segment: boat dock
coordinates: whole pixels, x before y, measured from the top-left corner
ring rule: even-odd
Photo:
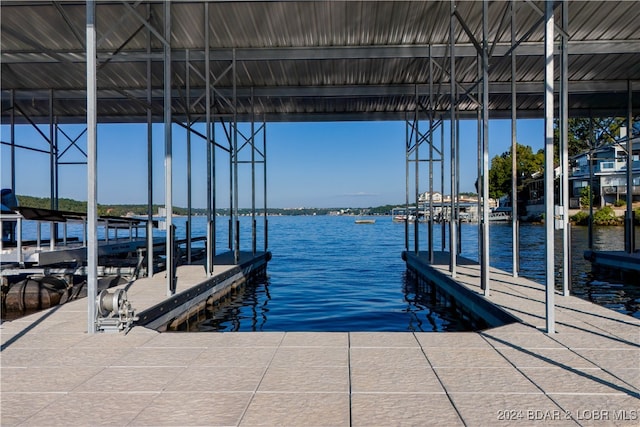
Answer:
[[[540,284],[491,268],[492,293],[489,299],[497,309],[519,320],[513,323],[469,333],[285,332],[215,333],[162,332],[136,325],[127,333],[86,333],[87,300],[74,301],[1,325],[1,425],[58,425],[295,425],[360,426],[383,425],[551,425],[638,426],[640,419],[640,321],[575,297],[556,296],[557,334],[544,334],[544,289]],[[175,296],[165,297],[164,272],[126,285],[129,298],[138,314],[174,299],[180,294],[207,280],[202,266],[178,266],[178,288]],[[434,265],[425,267],[423,253],[407,257],[407,267],[429,270],[430,280],[451,279],[445,256],[437,256]],[[479,266],[469,262],[459,264],[455,282],[481,298]],[[215,276],[222,275],[234,267],[216,265]]]
[[[640,251],[635,251],[634,253],[630,253],[623,251],[601,251],[587,250],[584,254],[585,259],[591,261],[592,265],[597,268],[602,268],[613,271],[618,271],[635,274],[640,274]]]

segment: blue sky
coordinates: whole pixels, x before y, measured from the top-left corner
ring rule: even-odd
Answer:
[[[273,207],[367,207],[388,204],[403,204],[405,199],[405,122],[267,123],[267,180],[268,206]],[[98,128],[98,202],[103,204],[146,203],[147,179],[146,156],[146,124],[103,124]],[[17,149],[16,194],[49,197],[49,154]],[[475,192],[477,152],[475,121],[462,121],[460,126],[461,138],[461,191]],[[173,126],[174,205],[187,206],[186,129]],[[206,149],[203,139],[192,136],[192,198],[194,207],[204,207],[206,200]],[[86,165],[60,165],[60,197],[86,200]],[[162,125],[154,125],[154,203],[164,204],[164,137]],[[510,149],[510,121],[493,119],[490,123],[490,158]],[[535,151],[543,147],[543,120],[518,120],[518,143],[532,146]],[[227,152],[217,149],[217,189],[218,207],[227,207],[229,203],[229,158]],[[16,144],[48,150],[48,143],[30,126],[16,126]],[[251,206],[250,165],[240,164],[240,207]],[[3,144],[1,151],[1,188],[10,187],[10,150]],[[445,193],[449,193],[448,123],[445,123]],[[256,167],[257,205],[262,206],[263,183],[262,167],[259,163]],[[69,162],[85,161],[84,156],[72,146],[59,160]],[[73,139],[81,133],[84,127],[73,125],[65,125],[60,128]],[[420,163],[421,191],[428,190],[427,163]],[[4,125],[0,128],[2,141],[10,141],[9,127]],[[61,151],[69,145],[68,140],[60,133],[59,146]],[[215,133],[219,143],[227,144],[219,127]],[[78,146],[86,152],[86,139],[84,134],[78,141]],[[440,170],[435,165],[436,189],[440,188]],[[241,159],[248,159],[249,150],[244,150]],[[248,135],[249,128],[242,124],[241,131]],[[42,129],[48,135],[48,125]],[[426,153],[428,146],[420,149]]]

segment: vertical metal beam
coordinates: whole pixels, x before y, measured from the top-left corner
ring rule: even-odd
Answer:
[[[233,234],[234,226],[234,157],[234,153],[233,138],[231,134],[231,123],[230,125],[228,134],[225,130],[229,145],[229,218],[228,241],[228,247],[230,251],[233,251],[234,243],[234,232]]]
[[[96,49],[95,0],[88,0],[86,4],[86,54],[87,112],[87,232],[87,297],[88,315],[87,332],[93,335],[96,331],[96,315],[98,246],[97,235],[97,91],[96,68]]]
[[[264,210],[264,250],[266,254],[268,247],[268,230],[267,199],[267,133],[266,120],[263,114],[263,188]]]
[[[593,122],[592,113],[590,110],[589,115],[589,137],[590,141],[589,158],[589,209],[588,232],[588,248],[593,249],[593,219],[594,211],[593,213],[594,190],[594,157],[596,146],[595,135],[593,127]]]
[[[512,213],[512,273],[513,277],[518,277],[519,271],[519,228],[518,205],[517,182],[518,173],[517,172],[517,99],[516,76],[516,49],[511,50],[511,139],[512,169],[511,203]],[[511,43],[513,47],[516,42],[516,5],[515,0],[511,0]]]
[[[478,245],[477,249],[478,253],[478,261],[481,266],[482,264],[483,250],[483,242],[482,215],[484,203],[483,202],[483,155],[483,145],[482,140],[483,136],[482,115],[482,104],[478,102],[476,111],[477,143],[477,174],[476,189],[478,194],[477,211],[477,225]],[[482,93],[483,85],[480,84],[482,77],[482,58],[480,53],[476,56],[477,62],[477,80],[478,78],[477,92],[478,100],[482,100]]]
[[[55,173],[54,194],[55,202],[54,205],[55,209],[59,209],[59,169],[60,165],[58,153],[59,151],[59,135],[58,120],[57,116],[54,116],[54,123],[53,130],[54,128],[53,138],[52,142],[54,147],[54,167]],[[57,225],[55,225],[55,236],[57,239]]]
[[[450,139],[450,165],[451,175],[450,188],[451,192],[450,201],[449,224],[449,241],[450,263],[449,267],[452,277],[455,277],[457,273],[456,269],[457,259],[457,238],[454,209],[455,185],[457,172],[455,159],[457,155],[455,150],[456,132],[456,98],[455,51],[455,12],[456,8],[455,1],[451,0],[450,3],[449,39],[450,47]]]
[[[633,199],[633,116],[632,91],[632,84],[630,80],[627,83],[627,95],[628,99],[627,118],[627,176],[627,195],[626,199],[627,205],[625,215],[625,250],[631,254],[635,252],[634,215],[632,203]]]
[[[457,112],[456,119],[456,138],[455,142],[457,155],[455,161],[456,159],[456,166],[455,199],[455,215],[456,221],[454,225],[457,229],[457,237],[458,237],[456,246],[457,254],[461,254],[462,250],[462,241],[461,237],[462,233],[462,225],[460,217],[460,170],[461,172],[460,163],[460,125],[459,112]]]
[[[446,226],[444,204],[444,188],[445,176],[444,167],[445,139],[444,122],[444,118],[442,115],[440,118],[441,122],[440,129],[441,129],[440,136],[440,149],[441,157],[440,166],[441,178],[440,182],[441,186],[441,211],[440,215],[441,223],[441,248],[443,252],[445,251],[446,239]]]
[[[483,0],[483,19],[482,28],[483,35],[482,48],[482,70],[483,74],[482,81],[482,103],[483,135],[482,139],[483,147],[483,173],[482,198],[483,202],[482,233],[483,237],[482,248],[481,285],[485,296],[490,296],[489,265],[489,249],[490,245],[489,238],[489,75],[488,52],[489,47],[488,38],[488,0]]]
[[[49,155],[50,165],[50,209],[56,209],[55,202],[55,188],[56,176],[55,157],[56,157],[54,141],[53,104],[53,89],[49,89],[49,145],[50,151]]]
[[[54,176],[55,178],[53,186],[53,198],[54,202],[53,204],[55,210],[59,209],[59,178],[58,180],[59,172],[58,145],[58,130],[57,117],[53,115],[53,138],[52,138],[54,166]],[[58,235],[58,227],[57,223],[53,222],[50,225],[50,246],[52,251],[55,247],[56,242]],[[53,91],[51,91],[52,97],[51,107],[53,107]]]
[[[433,89],[433,62],[431,49],[431,45],[429,45],[429,166],[429,209],[428,232],[428,255],[429,263],[433,264],[434,260],[433,223],[434,212],[433,199],[433,163],[434,149],[433,145],[434,141],[433,134],[435,130],[434,127],[434,115],[433,113],[435,109],[434,104]]]
[[[544,98],[545,150],[544,155],[545,159],[544,178],[545,213],[546,247],[545,265],[546,269],[546,331],[550,334],[555,333],[554,305],[555,286],[554,275],[554,189],[554,134],[553,130],[554,102],[554,16],[553,1],[546,0],[545,5],[545,90]]]
[[[415,199],[416,213],[414,223],[414,246],[416,255],[420,254],[419,253],[419,179],[419,164],[420,160],[419,153],[420,138],[419,129],[419,112],[418,89],[417,84],[415,87],[415,114],[414,121],[415,147],[414,153],[415,159]]]
[[[204,25],[205,67],[205,104],[206,126],[206,154],[207,180],[206,184],[207,194],[207,228],[206,259],[205,263],[208,277],[212,277],[215,248],[215,229],[213,219],[215,216],[215,208],[213,202],[213,187],[212,180],[213,156],[212,151],[216,148],[212,143],[211,114],[211,96],[210,79],[209,16],[209,4],[207,1],[204,5]]]
[[[561,164],[562,178],[560,189],[562,210],[561,219],[562,223],[563,247],[563,296],[569,296],[569,292],[571,276],[570,265],[570,240],[568,211],[569,207],[569,162],[568,139],[568,37],[566,33],[568,30],[568,0],[562,0],[562,18],[561,49],[560,104],[560,132]]]
[[[187,135],[186,139],[187,173],[187,211],[186,234],[186,253],[187,263],[191,264],[191,241],[192,209],[192,178],[191,169],[192,165],[191,156],[191,122],[190,111],[191,107],[190,94],[190,58],[189,49],[186,49],[185,56],[185,74],[186,96],[186,103]]]
[[[250,146],[251,150],[251,200],[252,207],[251,209],[252,219],[252,255],[255,256],[257,248],[256,233],[256,198],[255,191],[256,187],[255,176],[255,111],[253,87],[251,89],[251,126],[250,130],[251,134],[251,142]]]
[[[234,197],[233,214],[235,225],[235,229],[234,260],[235,264],[239,264],[240,260],[240,232],[239,209],[239,182],[238,184],[239,175],[238,171],[239,167],[238,138],[238,124],[237,109],[238,105],[237,94],[237,72],[236,51],[234,48],[232,61],[233,84],[233,131],[232,135],[233,143],[233,187]]]
[[[405,250],[408,251],[409,249],[409,221],[408,223],[409,215],[409,171],[410,143],[409,122],[407,116],[405,116],[405,183],[405,213],[404,220],[405,242]]]
[[[147,124],[147,211],[147,227],[146,231],[147,237],[147,276],[150,277],[154,275],[154,267],[153,260],[154,256],[153,237],[153,148],[152,101],[152,75],[151,68],[152,64],[151,59],[151,39],[152,35],[150,31],[147,31],[147,38],[146,49],[148,57],[146,62],[147,98],[146,96],[147,106],[146,116]],[[147,16],[150,17],[151,11],[151,5],[147,3]]]
[[[172,125],[171,62],[171,49],[170,45],[171,31],[171,1],[169,0],[164,3],[164,36],[168,43],[164,45],[163,57],[164,73],[164,116],[165,168],[165,198],[166,220],[166,259],[167,273],[171,272],[173,263],[174,251],[173,245],[174,241],[171,235],[172,225],[172,206],[173,204],[172,195]],[[167,274],[167,296],[173,295],[174,291],[174,279],[173,274]]]
[[[15,90],[11,88],[10,95],[11,108],[10,123],[10,134],[11,150],[10,154],[11,160],[11,188],[14,194],[17,194],[16,185],[16,172],[15,165],[16,167],[15,133]]]

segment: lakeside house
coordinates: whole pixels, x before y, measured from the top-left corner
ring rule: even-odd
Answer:
[[[573,157],[572,161],[573,165],[570,177],[570,207],[579,208],[581,191],[586,187],[591,186],[595,206],[603,207],[609,204],[613,204],[618,200],[626,201],[627,193],[627,141],[602,146],[596,149],[585,152]],[[633,153],[632,170],[633,176],[632,194],[633,200],[640,200],[640,138],[633,138]]]
[[[601,146],[595,149],[586,151],[575,156],[570,159],[571,166],[569,180],[569,209],[579,209],[581,194],[584,188],[591,187],[594,198],[594,206],[598,208],[614,204],[618,199],[626,202],[627,188],[627,140]],[[544,193],[545,189],[543,171],[533,173],[530,177],[522,177],[518,194],[518,211],[521,215],[528,216],[541,215],[544,211]],[[634,202],[640,200],[640,138],[633,138],[633,160],[632,167],[633,179],[632,194]],[[554,198],[558,201],[559,193],[559,179],[562,171],[557,166],[554,173]]]

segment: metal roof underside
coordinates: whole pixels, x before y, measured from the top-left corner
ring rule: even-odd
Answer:
[[[435,110],[445,112],[449,107],[449,40],[450,2],[446,1],[405,2],[397,1],[300,1],[266,2],[209,2],[207,17],[203,2],[174,2],[171,7],[172,90],[174,118],[184,119],[188,113],[192,120],[204,115],[205,69],[205,21],[209,26],[211,79],[215,81],[213,112],[221,116],[234,112],[225,98],[232,100],[233,74],[228,71],[236,56],[237,114],[244,121],[254,112],[257,118],[269,121],[402,119],[416,110],[416,98],[423,107],[429,105],[430,56],[432,63]],[[36,122],[48,122],[51,115],[61,122],[84,122],[86,110],[85,23],[85,2],[4,1],[1,5],[1,76],[3,123],[7,123],[12,89],[15,97],[18,123],[27,117]],[[569,1],[569,107],[571,115],[627,115],[627,81],[631,81],[634,92],[640,90],[640,8],[637,2],[618,1]],[[145,122],[147,114],[147,72],[150,76],[153,119],[161,122],[163,107],[163,3],[98,2],[96,9],[98,49],[98,114],[100,122]],[[517,2],[516,58],[517,104],[519,117],[541,117],[543,113],[544,46],[543,1]],[[511,108],[510,1],[498,1],[489,3],[490,97],[491,117],[509,117]],[[455,21],[455,64],[459,91],[470,89],[471,97],[462,97],[458,105],[462,116],[476,117],[477,51],[462,22],[477,41],[482,41],[482,1],[456,2],[460,20]],[[556,6],[556,25],[561,25],[561,6]],[[634,110],[640,110],[640,96],[633,96]],[[560,74],[559,60],[555,61],[556,79]],[[187,68],[190,91],[186,92]]]

